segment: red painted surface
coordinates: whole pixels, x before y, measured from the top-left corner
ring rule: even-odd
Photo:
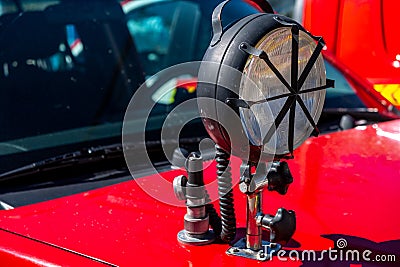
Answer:
[[[334,1],[312,0],[305,0],[303,22],[306,28],[317,35],[323,35],[329,50],[350,69],[359,76],[365,78],[372,84],[400,84],[400,37],[398,29],[398,15],[400,8],[399,0],[338,0]],[[392,92],[390,97],[394,105],[400,106],[400,88],[397,92]],[[381,95],[379,98],[383,99]]]
[[[264,192],[264,212],[274,214],[279,206],[295,210],[297,215],[297,230],[293,238],[299,245],[298,250],[310,249],[321,250],[333,247],[334,242],[321,235],[334,234],[353,236],[376,242],[400,240],[400,215],[398,211],[400,178],[400,120],[326,135],[307,140],[295,153],[295,159],[290,161],[291,170],[295,180],[285,197],[273,192]],[[259,266],[258,262],[236,257],[228,256],[224,253],[228,246],[216,244],[200,247],[184,247],[178,244],[176,237],[177,232],[183,228],[183,217],[185,209],[167,205],[156,200],[147,194],[133,180],[124,183],[51,201],[0,212],[0,224],[1,228],[60,246],[122,266]],[[9,266],[40,266],[38,260],[46,260],[45,266],[53,266],[58,264],[64,266],[90,266],[88,260],[64,251],[0,231],[0,263],[7,262]],[[245,224],[245,197],[235,188],[235,199],[238,227],[243,228]],[[137,180],[146,183],[152,183],[155,189],[171,193],[173,188],[158,188],[155,175]],[[212,163],[205,172],[208,181],[215,179],[215,167]],[[237,179],[240,160],[233,158],[233,175]],[[164,177],[169,180],[182,171],[178,170],[164,173]],[[275,257],[273,261],[263,264],[270,266],[280,266],[284,264]],[[284,262],[289,266],[301,266],[301,262]]]
[[[303,21],[304,26],[309,30],[312,29],[312,33],[315,35],[322,36],[327,44],[330,51],[334,53],[336,50],[336,45],[338,17],[337,15],[340,10],[340,0],[335,1],[313,0],[304,0]],[[320,22],[323,21],[323,23]]]
[[[44,266],[48,267],[59,266],[90,266],[97,267],[104,266],[104,264],[97,263],[94,261],[78,255],[45,245],[11,233],[0,231],[0,238],[1,242],[0,247],[0,266],[13,266],[17,267],[34,266]]]

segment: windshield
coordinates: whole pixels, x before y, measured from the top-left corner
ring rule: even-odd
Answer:
[[[149,88],[147,98],[142,101],[144,105],[154,105],[146,130],[146,140],[159,140],[163,119],[180,103],[196,96],[196,74],[190,73],[164,80],[155,75],[163,69],[183,62],[200,61],[209,44],[211,37],[211,13],[219,1],[207,0],[182,1],[178,0],[93,1],[59,0],[0,0],[0,123],[0,173],[44,159],[90,146],[120,143],[122,123],[127,106],[138,87],[146,81]],[[336,80],[336,89],[328,89],[325,108],[359,108],[365,106],[339,70],[326,61],[327,77]],[[222,21],[225,26],[243,17],[258,11],[246,2],[237,0],[230,3],[223,14]],[[196,120],[180,134],[190,138],[207,136],[200,120]],[[273,2],[279,11],[290,14],[288,6]],[[177,88],[166,95],[166,86]],[[197,106],[189,111],[197,114]]]
[[[217,4],[216,1],[168,1],[150,0],[127,1],[23,0],[0,0],[0,124],[0,173],[43,159],[93,145],[103,145],[121,142],[122,121],[129,102],[136,89],[148,78],[165,68],[186,61],[201,60],[211,38],[211,12]],[[156,112],[152,113],[154,124],[147,127],[149,139],[157,139],[161,126],[159,122],[177,102],[178,96],[171,101],[158,97],[156,88],[149,93],[149,101],[157,101],[155,108]],[[254,8],[245,3],[237,1],[225,19],[228,23],[241,16],[256,12]],[[205,135],[205,131],[197,130],[202,126],[200,121],[187,135]],[[194,90],[184,90],[190,98],[195,96]],[[190,76],[180,78],[190,79]]]

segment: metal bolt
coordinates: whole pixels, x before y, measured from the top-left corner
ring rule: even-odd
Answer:
[[[258,226],[262,226],[262,224],[263,214],[259,214],[261,215],[256,216],[256,223]]]

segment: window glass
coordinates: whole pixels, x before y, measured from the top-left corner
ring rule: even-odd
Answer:
[[[325,65],[328,79],[333,79],[335,82],[335,88],[328,88],[326,96],[325,104],[324,108],[365,108],[365,106],[347,81],[343,74],[328,62],[325,59]]]
[[[136,37],[137,41],[136,44],[138,52],[148,52],[153,51],[159,54],[165,55],[167,53],[170,41],[170,28],[171,28],[173,12],[165,12],[165,10],[160,10],[160,14],[157,14],[157,8],[152,8],[144,9],[131,16],[127,24],[130,31],[132,35]]]
[[[85,4],[92,13],[78,12],[76,6],[83,4],[72,1],[49,6],[43,11],[24,11],[15,18],[3,24],[0,33],[0,121],[2,126],[0,130],[0,142],[55,133],[67,130],[82,128],[81,134],[82,138],[74,137],[75,140],[91,137],[96,138],[94,134],[88,135],[86,127],[103,125],[122,121],[126,107],[134,91],[145,80],[141,69],[132,38],[126,26],[125,15],[117,2],[101,1]],[[66,135],[56,141],[61,144],[71,142]],[[104,10],[113,11],[113,16],[104,16]],[[50,1],[38,1],[37,6]],[[30,1],[24,1],[27,5]]]
[[[135,41],[136,47],[141,59],[144,70],[147,77],[155,74],[165,68],[183,62],[193,60],[193,47],[195,46],[196,34],[198,30],[201,15],[200,10],[197,4],[186,1],[157,1],[153,2],[147,1],[133,1],[123,7],[127,17],[127,26]]]
[[[57,4],[61,1],[57,0],[24,0],[20,1],[10,0],[0,0],[0,16],[4,14],[11,13],[23,12],[28,11],[36,11],[43,10],[48,6],[52,5]]]
[[[29,58],[25,63],[26,65],[30,65],[38,69],[49,72],[60,72],[73,71],[75,70],[83,73],[85,71],[81,68],[79,68],[79,64],[84,64],[83,45],[75,26],[76,25],[66,25],[65,30],[67,42],[61,41],[58,44],[58,50],[54,53],[44,57],[38,58]]]
[[[6,14],[9,13],[14,13],[18,11],[18,7],[17,6],[13,0],[0,0],[0,15]]]
[[[23,4],[21,5],[24,12],[25,11],[43,10],[48,6],[57,4],[61,1],[53,0],[25,0],[20,2]]]
[[[269,2],[273,8],[276,13],[290,17],[294,16],[293,15],[294,6],[296,1],[296,0],[269,0]]]

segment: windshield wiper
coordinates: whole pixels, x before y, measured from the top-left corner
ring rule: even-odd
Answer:
[[[82,149],[77,151],[53,157],[32,163],[28,165],[0,174],[0,183],[19,178],[46,172],[56,171],[61,169],[70,168],[75,166],[92,165],[105,162],[118,161],[125,167],[124,155],[123,151],[125,151],[121,143],[111,145],[91,147]],[[162,144],[178,146],[177,140],[164,140],[162,141],[156,140],[154,141],[147,141],[145,145],[149,153],[154,153],[162,150]],[[201,138],[194,137],[192,138],[182,138],[178,141],[180,145],[192,145],[200,142]],[[133,144],[125,145],[125,149],[133,153],[139,149],[143,149],[143,144]],[[103,164],[102,167],[108,167]]]
[[[114,145],[85,148],[77,151],[53,157],[43,160],[0,174],[0,182],[3,182],[12,179],[24,176],[31,175],[39,173],[46,171],[51,171],[63,168],[79,165],[99,162],[118,158],[123,156],[123,149],[121,144],[114,144]]]
[[[374,108],[327,108],[323,109],[323,111],[324,116],[335,115],[349,115],[357,119],[365,119],[369,121],[379,122],[384,121],[390,120],[391,118],[385,116],[380,113],[379,113],[378,109]]]

